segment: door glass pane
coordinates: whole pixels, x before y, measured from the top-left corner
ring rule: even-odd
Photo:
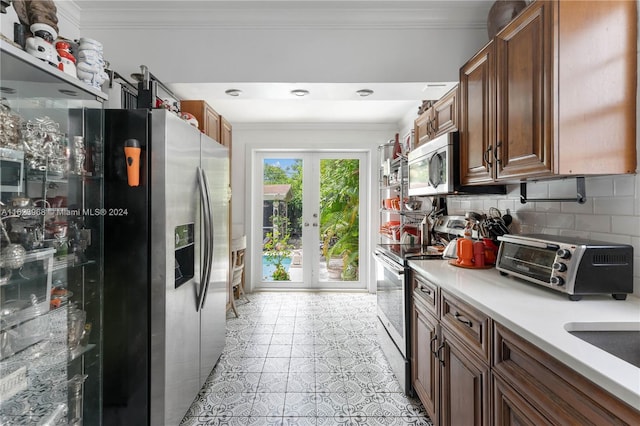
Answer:
[[[263,243],[262,260],[262,281],[302,281],[302,181],[303,163],[301,158],[264,158],[263,163],[263,188],[262,239]]]
[[[356,159],[320,159],[320,166],[320,250],[319,281],[358,281],[359,277],[359,179],[360,160]]]

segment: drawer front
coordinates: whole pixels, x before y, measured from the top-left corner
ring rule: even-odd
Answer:
[[[475,353],[488,363],[489,361],[491,332],[490,331],[490,318],[486,315],[462,301],[449,294],[441,290],[441,323],[453,333]]]
[[[438,306],[439,308],[438,286],[428,280],[414,271],[412,275],[412,280],[413,294],[414,298],[419,300],[426,306],[427,310],[433,314],[437,318],[439,315]]]
[[[498,376],[524,397],[527,402],[546,418],[555,424],[606,425],[631,425],[640,424],[640,412],[626,404],[545,352],[499,324],[494,322],[493,374]]]

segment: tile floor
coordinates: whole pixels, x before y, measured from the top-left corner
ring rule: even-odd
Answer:
[[[239,317],[227,315],[226,346],[222,357],[183,420],[181,425],[318,425],[431,425],[420,402],[403,394],[376,339],[375,295],[360,293],[302,293],[264,292],[249,294],[250,303],[238,302]]]

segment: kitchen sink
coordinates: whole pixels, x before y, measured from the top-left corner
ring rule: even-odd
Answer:
[[[588,323],[571,323],[565,324],[565,329],[571,334],[590,344],[595,346],[639,368],[640,368],[640,323],[631,322],[617,323]]]

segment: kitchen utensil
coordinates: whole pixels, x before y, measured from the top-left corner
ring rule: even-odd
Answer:
[[[441,256],[445,259],[457,259],[457,238],[453,238],[447,245],[444,251],[443,252],[443,256]]]
[[[509,209],[507,209],[506,212],[506,214],[502,216],[502,220],[504,223],[507,228],[511,223],[512,223],[513,219],[510,213]]]
[[[420,210],[422,206],[422,201],[420,200],[410,200],[406,202],[405,201],[405,206],[408,210],[413,211]]]

